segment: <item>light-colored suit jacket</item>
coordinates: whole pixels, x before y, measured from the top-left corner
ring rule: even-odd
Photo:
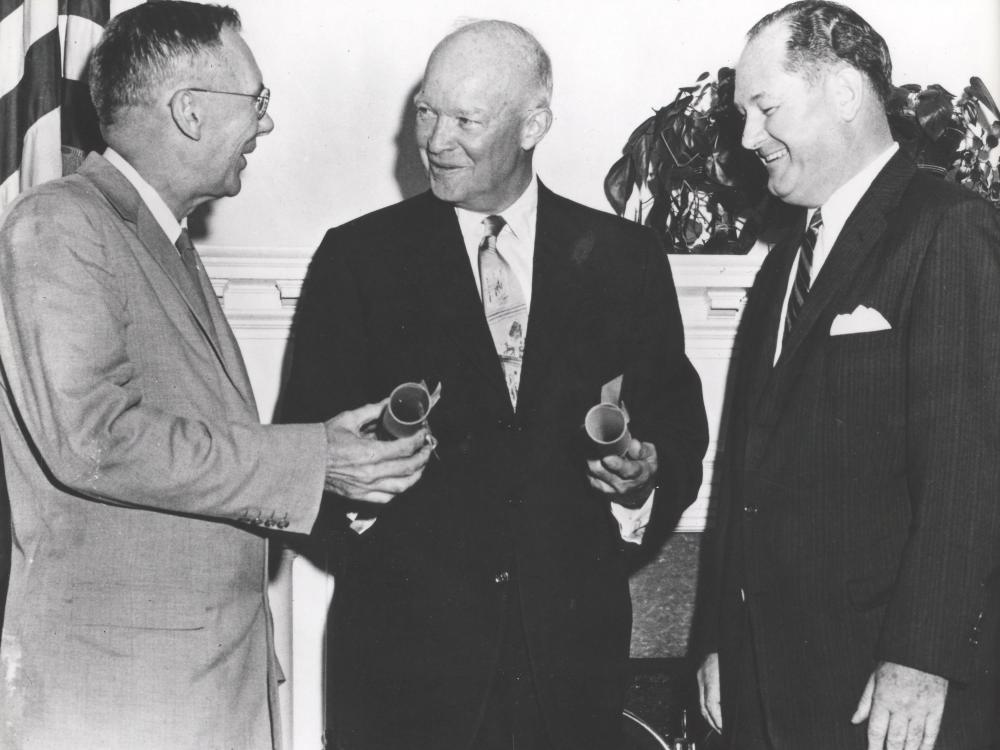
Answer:
[[[102,157],[94,155],[72,176],[40,186],[15,202],[0,230],[0,436],[9,486],[14,544],[9,594],[0,652],[4,682],[0,694],[0,746],[24,748],[256,749],[277,745],[276,685],[281,672],[274,657],[267,593],[267,543],[259,526],[309,532],[319,509],[324,476],[326,441],[321,425],[261,426],[238,347],[203,271],[200,280],[207,311],[178,254],[129,182]]]

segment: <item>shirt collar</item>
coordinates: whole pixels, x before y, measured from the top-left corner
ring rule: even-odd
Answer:
[[[106,160],[119,171],[136,190],[146,206],[171,243],[175,243],[181,234],[182,226],[177,220],[165,202],[157,192],[125,158],[109,147],[105,151],[103,155]]]
[[[822,206],[823,229],[824,241],[827,247],[832,247],[848,218],[881,171],[898,149],[898,144],[894,142],[835,191]],[[816,209],[809,209],[806,223],[811,220]]]
[[[522,240],[529,236],[531,227],[536,215],[538,199],[538,183],[536,175],[532,174],[531,180],[524,191],[511,206],[504,210],[495,214],[470,211],[459,207],[454,207],[462,232],[463,236],[474,236],[478,238],[482,236],[482,220],[489,215],[501,215],[514,236]]]

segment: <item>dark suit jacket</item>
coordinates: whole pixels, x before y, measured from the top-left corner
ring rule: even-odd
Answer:
[[[307,421],[384,397],[397,383],[413,379],[442,384],[442,398],[429,419],[440,446],[419,484],[383,509],[373,527],[359,537],[348,531],[332,543],[340,546],[332,620],[332,671],[329,677],[335,736],[346,748],[464,748],[471,742],[496,668],[506,596],[519,591],[541,704],[560,748],[612,748],[620,719],[630,636],[630,609],[625,550],[606,500],[588,487],[579,430],[588,408],[600,400],[601,385],[624,372],[623,397],[633,417],[632,434],[656,445],[660,463],[659,486],[646,543],[662,540],[698,491],[707,432],[699,379],[684,353],[683,331],[669,266],[649,231],[557,196],[540,187],[532,297],[517,412],[512,411],[454,210],[428,193],[329,231],[312,263],[295,323],[293,367],[285,395],[285,415]],[[344,527],[343,506],[330,519]]]
[[[736,691],[755,688],[739,682],[734,669],[747,622],[739,591],[745,589],[766,717],[777,748],[862,748],[865,726],[852,728],[849,721],[869,675],[880,659],[947,677],[951,682],[938,750],[981,748],[996,710],[995,658],[1000,579],[1000,225],[996,210],[966,190],[919,172],[899,153],[885,167],[849,218],[817,279],[778,363],[772,367],[780,310],[798,242],[781,243],[769,255],[756,278],[738,335],[734,394],[726,440],[715,571],[707,577],[704,652],[721,651],[724,724],[734,710]],[[891,323],[891,330],[831,337],[833,317],[853,312],[860,304],[876,309]]]

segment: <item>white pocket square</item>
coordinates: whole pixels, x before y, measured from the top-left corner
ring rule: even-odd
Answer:
[[[830,330],[830,336],[843,335],[890,330],[891,326],[881,313],[874,309],[860,304],[852,313],[838,315],[834,318]]]

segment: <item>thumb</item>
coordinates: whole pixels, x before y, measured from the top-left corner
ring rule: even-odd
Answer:
[[[377,420],[388,403],[388,397],[376,403],[366,404],[352,410],[345,412],[334,419],[341,421],[341,425],[356,432],[364,425],[370,422]]]
[[[869,678],[866,685],[855,712],[850,722],[857,725],[868,719],[871,709],[875,683],[875,676],[873,672]]]

